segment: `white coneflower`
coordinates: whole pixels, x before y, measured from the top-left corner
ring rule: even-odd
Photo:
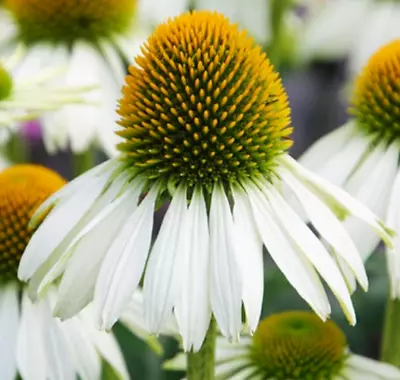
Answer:
[[[89,1],[53,0],[4,0],[3,5],[3,23],[8,15],[8,28],[4,24],[8,37],[1,40],[3,48],[15,44],[16,41],[24,43],[28,48],[28,52],[16,75],[33,74],[37,68],[65,65],[68,69],[58,83],[63,86],[96,86],[97,90],[86,95],[87,102],[83,105],[70,105],[55,113],[46,113],[42,118],[44,133],[44,141],[49,152],[53,152],[58,149],[65,149],[69,143],[74,152],[84,152],[92,143],[97,142],[110,155],[114,155],[117,137],[114,133],[115,110],[126,69],[125,61],[130,61],[139,48],[147,33],[140,30],[135,22],[136,0],[93,0]]]
[[[330,306],[319,275],[324,279],[339,300],[350,322],[355,324],[355,314],[347,287],[334,257],[341,257],[355,273],[363,288],[367,288],[367,280],[362,260],[350,238],[335,215],[354,215],[369,224],[390,246],[391,238],[388,231],[374,215],[346,193],[308,171],[286,154],[291,142],[290,111],[286,93],[277,74],[262,51],[246,33],[217,13],[195,12],[182,15],[159,26],[150,37],[127,78],[119,108],[121,132],[125,142],[119,145],[120,155],[77,178],[45,203],[33,218],[32,225],[52,206],[51,212],[32,238],[19,267],[19,278],[29,280],[32,297],[40,295],[53,280],[62,275],[56,313],[63,318],[71,317],[93,299],[99,327],[108,329],[116,322],[144,273],[144,299],[145,319],[151,331],[158,332],[174,310],[186,350],[200,349],[213,313],[223,334],[237,340],[242,325],[241,310],[243,302],[250,330],[255,331],[259,319],[263,293],[263,244],[293,287],[324,320],[330,314]],[[305,207],[315,227],[331,247],[326,248],[281,196],[280,189],[286,182]],[[155,242],[151,247],[154,210],[170,199],[170,204]]]
[[[35,305],[29,300],[26,286],[17,280],[17,268],[22,254],[33,232],[28,226],[29,219],[40,204],[50,195],[64,185],[65,181],[55,173],[43,167],[32,165],[17,165],[6,169],[0,173],[0,335],[1,339],[0,350],[0,379],[5,380],[14,380],[18,374],[24,380],[57,379],[75,379],[78,375],[83,380],[95,380],[101,378],[102,362],[106,361],[121,379],[129,379],[122,355],[113,335],[95,329],[93,323],[93,313],[90,306],[73,318],[63,323],[51,317],[57,291],[55,287],[51,286],[43,299]]]
[[[217,339],[215,376],[220,380],[256,380],[296,380],[313,379],[336,380],[400,380],[400,370],[394,366],[364,357],[353,353],[349,350],[344,333],[333,321],[323,322],[310,312],[290,311],[272,315],[261,321],[256,331],[252,337],[244,337],[240,343],[235,345],[230,344],[222,337]],[[165,363],[165,368],[171,370],[186,370],[186,357],[181,354]]]
[[[349,193],[364,203],[380,218],[387,218],[388,225],[394,228],[399,234],[400,228],[398,216],[400,211],[398,194],[400,183],[399,167],[400,105],[400,40],[396,40],[381,48],[373,55],[356,80],[352,97],[350,111],[355,116],[343,126],[319,140],[300,158],[300,162],[305,166],[345,189]],[[344,225],[354,240],[364,260],[368,258],[378,244],[379,238],[352,217],[344,221]],[[398,283],[400,276],[398,255],[388,249],[388,268],[390,273],[393,296],[400,297],[400,288]],[[356,288],[354,278],[343,263],[350,289]],[[396,237],[396,248],[400,249],[400,240]]]
[[[0,145],[4,144],[10,135],[10,132],[16,128],[16,124],[19,122],[36,118],[42,113],[54,111],[67,104],[74,103],[84,103],[84,92],[92,89],[79,86],[74,88],[55,85],[52,81],[62,73],[62,68],[58,67],[45,68],[33,75],[27,73],[23,76],[16,77],[15,72],[18,65],[24,53],[24,49],[20,44],[8,58],[0,59]]]

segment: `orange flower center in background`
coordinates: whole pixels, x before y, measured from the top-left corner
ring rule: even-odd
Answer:
[[[135,0],[5,0],[4,5],[11,13],[19,29],[19,37],[24,43],[31,44],[41,42],[62,43],[71,44],[77,40],[86,40],[95,43],[102,38],[111,38],[115,35],[126,32],[133,22],[136,5]]]
[[[382,138],[390,142],[400,138],[400,40],[396,40],[379,49],[369,60],[356,80],[354,92],[351,101],[351,105],[350,112],[357,118],[359,126],[366,132],[374,135],[378,138]]]
[[[63,186],[67,182],[56,173],[49,169],[36,165],[25,164],[27,165],[16,165],[9,168],[0,173],[0,281],[15,279],[20,259],[34,231],[28,227],[30,219],[37,208],[44,200]]]

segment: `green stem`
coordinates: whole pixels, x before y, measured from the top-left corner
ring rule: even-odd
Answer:
[[[293,6],[293,0],[271,0],[271,20],[270,18],[272,36],[270,44],[268,50],[268,56],[270,60],[277,69],[282,62],[281,52],[282,50],[282,45],[284,41],[285,28],[284,21],[285,15],[288,10]]]
[[[199,352],[195,353],[187,353],[187,376],[188,380],[215,380],[215,357],[216,335],[216,321],[212,318],[206,337],[202,346]]]
[[[395,300],[389,299],[387,304],[384,325],[383,336],[383,340],[381,350],[381,360],[392,364],[398,367],[400,367],[400,300]]]
[[[95,162],[93,149],[89,148],[88,150],[82,153],[74,153],[72,158],[73,164],[73,171],[74,177],[76,177],[82,174],[88,170],[94,167]]]
[[[5,149],[5,155],[13,164],[24,163],[30,160],[27,158],[29,158],[27,142],[22,134],[17,132],[13,133],[9,140]]]

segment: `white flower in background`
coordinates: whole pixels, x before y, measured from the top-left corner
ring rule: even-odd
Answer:
[[[62,275],[55,313],[62,318],[71,317],[93,300],[99,328],[108,329],[117,321],[144,274],[143,300],[145,321],[151,332],[159,332],[174,311],[185,350],[198,350],[201,346],[213,314],[224,336],[237,340],[241,329],[243,302],[249,329],[254,332],[259,320],[263,294],[263,244],[292,285],[323,320],[330,315],[330,305],[319,275],[324,279],[338,299],[351,324],[356,321],[350,295],[335,258],[342,258],[366,290],[368,285],[363,263],[352,241],[335,215],[354,215],[369,224],[391,246],[389,232],[374,215],[344,192],[300,166],[286,153],[291,144],[290,111],[286,93],[277,74],[262,51],[246,33],[240,30],[221,14],[206,12],[188,13],[159,26],[149,39],[127,78],[119,108],[121,132],[125,142],[119,145],[120,155],[77,178],[47,201],[37,212],[32,221],[35,226],[42,215],[52,209],[29,243],[19,267],[19,279],[30,280],[31,295],[39,297],[50,283]],[[288,184],[304,206],[315,228],[330,245],[327,249],[279,194],[283,184]],[[172,200],[155,242],[151,244],[154,210],[168,200]]]
[[[399,169],[400,133],[400,40],[396,40],[383,47],[373,55],[356,80],[350,111],[355,116],[343,126],[317,141],[299,160],[303,165],[337,185],[343,187],[346,191],[365,204],[380,218],[387,218],[387,224],[400,234],[400,173]],[[348,218],[343,224],[353,238],[364,260],[368,258],[378,245],[380,239],[363,225],[353,218]],[[394,254],[392,250],[387,250],[389,272],[391,279],[392,296],[400,297],[400,241],[397,236],[395,240],[398,253]],[[342,263],[351,290],[355,290],[355,281],[346,264]]]
[[[51,152],[65,148],[70,144],[72,150],[78,153],[85,151],[93,143],[99,143],[106,153],[112,155],[116,152],[115,145],[118,139],[115,133],[115,110],[126,70],[126,64],[139,51],[140,45],[148,33],[137,26],[135,14],[136,0],[96,0],[82,1],[60,0],[5,0],[3,4],[2,25],[1,29],[8,38],[2,38],[1,43],[4,49],[18,41],[27,45],[28,52],[15,75],[33,74],[44,67],[67,66],[66,73],[58,80],[58,84],[64,86],[94,86],[98,89],[87,94],[85,104],[66,106],[57,112],[44,114],[42,118],[45,146]]]
[[[345,335],[333,321],[323,322],[310,312],[298,311],[290,311],[272,315],[261,321],[256,331],[252,337],[243,337],[240,343],[233,345],[229,343],[223,338],[217,338],[216,357],[216,377],[220,380],[283,380],[306,379],[343,380],[400,380],[400,370],[394,366],[354,354],[348,348]],[[164,363],[164,369],[184,371],[186,367],[186,357],[183,353]]]
[[[376,49],[392,40],[400,37],[399,21],[400,17],[400,2],[393,0],[331,0],[323,2],[310,18],[306,24],[305,30],[300,47],[303,59],[321,58],[326,59],[341,59],[348,56],[350,73],[356,75]]]
[[[46,112],[50,112],[59,109],[63,106],[70,103],[82,103],[84,100],[84,92],[91,89],[80,86],[74,88],[55,85],[53,82],[54,78],[60,75],[62,71],[60,67],[51,67],[32,74],[16,77],[15,72],[24,54],[24,48],[20,46],[7,58],[0,59],[0,145],[3,145],[8,139],[12,131],[16,128],[18,123],[24,121],[33,119]]]
[[[0,173],[0,335],[1,339],[0,350],[0,379],[5,380],[15,380],[17,373],[24,380],[43,380],[76,379],[78,374],[82,380],[101,380],[102,361],[108,362],[120,379],[129,379],[122,355],[113,335],[95,329],[93,323],[93,312],[90,306],[66,322],[61,322],[51,316],[56,298],[56,288],[51,286],[43,299],[34,305],[29,299],[26,286],[17,280],[17,268],[22,254],[33,232],[28,226],[29,219],[39,204],[63,185],[65,181],[55,173],[46,168],[34,165],[17,165],[6,169]]]

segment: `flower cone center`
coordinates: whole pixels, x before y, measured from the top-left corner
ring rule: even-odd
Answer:
[[[21,256],[25,249],[34,231],[29,228],[28,225],[31,217],[39,205],[47,198],[65,184],[65,180],[54,172],[41,166],[31,165],[17,165],[7,169],[0,173],[0,280],[17,279],[17,270]]]
[[[280,78],[263,52],[245,32],[240,30],[222,15],[205,11],[185,14],[158,26],[147,42],[136,60],[136,65],[130,67],[119,110],[121,117],[120,124],[123,128],[119,134],[126,139],[119,147],[129,164],[150,179],[162,179],[175,182],[184,181],[190,186],[201,185],[207,187],[216,182],[234,182],[241,178],[261,174],[271,174],[277,156],[287,151],[292,142],[287,138],[291,132],[288,99]]]
[[[323,322],[312,312],[286,312],[273,315],[263,320],[254,334],[251,351],[251,356],[254,363],[260,370],[265,378],[273,378],[278,380],[297,379],[307,380],[324,379],[331,379],[340,372],[345,358],[346,340],[344,335],[334,322]]]
[[[135,0],[5,0],[4,6],[10,10],[19,29],[19,38],[27,44],[42,42],[62,43],[71,44],[77,40],[84,40],[95,42],[102,38],[110,38],[114,35],[124,33],[131,25],[136,5]]]
[[[379,49],[370,59],[356,80],[354,92],[352,98],[350,112],[357,118],[360,128],[369,134],[373,134],[390,142],[400,138],[400,40],[396,40]]]

